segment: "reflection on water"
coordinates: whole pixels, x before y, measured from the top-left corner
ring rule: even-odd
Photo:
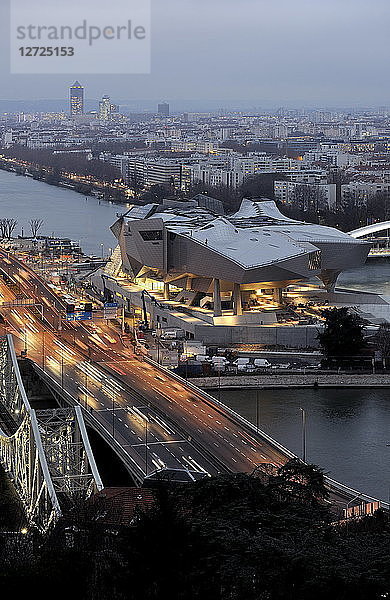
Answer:
[[[339,278],[337,284],[340,287],[345,287],[360,290],[365,290],[390,296],[390,258],[386,259],[369,259],[365,266],[359,269],[355,269],[342,273]]]
[[[301,407],[306,411],[307,433],[307,459],[328,471],[330,476],[365,493],[387,500],[389,492],[390,476],[390,447],[385,447],[390,440],[390,389],[319,389],[251,390],[226,390],[221,392],[221,400],[252,422],[256,423],[256,399],[259,398],[260,427],[266,432],[295,453],[301,456],[302,446]]]
[[[22,226],[25,235],[29,235],[29,219],[34,218],[44,219],[44,225],[40,231],[42,235],[53,235],[61,237],[69,237],[76,241],[80,240],[83,250],[87,253],[101,254],[102,250],[101,244],[104,244],[104,252],[108,254],[108,248],[115,246],[116,241],[109,228],[115,220],[117,212],[122,212],[126,211],[126,206],[110,204],[92,197],[86,197],[71,190],[48,185],[30,178],[0,170],[0,217],[16,218],[19,222],[15,234],[20,233]]]

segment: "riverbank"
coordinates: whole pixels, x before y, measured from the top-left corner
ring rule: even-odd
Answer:
[[[0,193],[1,217],[15,219],[19,222],[14,234],[30,233],[30,219],[42,219],[44,223],[39,233],[53,237],[68,238],[80,243],[84,253],[99,256],[103,253],[109,253],[109,248],[114,248],[117,242],[110,230],[110,226],[116,221],[118,212],[125,212],[126,208],[91,196],[82,196],[69,188],[49,185],[30,177],[16,176],[15,173],[0,169]]]
[[[123,187],[117,185],[106,181],[98,180],[96,177],[79,175],[75,173],[69,173],[64,170],[53,169],[44,165],[1,156],[0,159],[0,170],[7,171],[16,175],[30,177],[33,179],[52,186],[69,189],[84,196],[92,196],[121,205],[126,204],[129,200],[125,195]]]
[[[251,376],[245,375],[240,376],[191,378],[188,381],[203,389],[217,389],[220,387],[224,389],[275,389],[298,388],[311,388],[315,387],[328,388],[346,387],[351,388],[383,388],[390,387],[390,374],[332,374],[320,373],[316,374],[312,373],[308,374],[289,374],[268,374]]]

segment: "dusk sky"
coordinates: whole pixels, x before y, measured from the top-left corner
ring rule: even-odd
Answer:
[[[86,96],[92,100],[109,93],[113,100],[142,109],[144,101],[168,100],[174,109],[219,107],[236,108],[291,106],[376,106],[389,104],[390,83],[388,78],[390,53],[389,33],[390,13],[389,0],[186,0],[152,0],[152,72],[148,75],[92,75],[77,73],[69,75],[10,75],[9,60],[9,18],[6,0],[1,0],[0,16],[2,47],[0,62],[1,76],[0,99],[66,99],[68,86],[77,78],[87,89]],[[30,0],[39,7],[40,0]]]

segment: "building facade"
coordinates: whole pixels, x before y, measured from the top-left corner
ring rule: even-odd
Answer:
[[[84,114],[84,89],[82,85],[77,81],[70,87],[70,113],[71,117],[79,116]]]

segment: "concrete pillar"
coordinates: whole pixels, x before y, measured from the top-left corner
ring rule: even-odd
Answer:
[[[233,294],[233,305],[234,315],[241,316],[243,312],[242,309],[242,302],[240,284],[236,283],[234,283]]]
[[[273,291],[273,297],[274,301],[281,305],[282,301],[282,288],[275,288]]]
[[[214,283],[213,302],[214,300],[214,316],[217,317],[222,315],[221,301],[220,284],[220,280],[215,278],[213,281]]]
[[[169,283],[165,282],[164,283],[164,298],[165,300],[169,300],[169,297],[170,287]]]

